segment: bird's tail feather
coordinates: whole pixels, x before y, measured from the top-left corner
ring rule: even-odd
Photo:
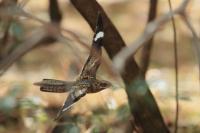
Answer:
[[[34,83],[34,85],[40,86],[40,90],[46,92],[62,93],[66,92],[70,90],[72,85],[73,85],[73,82],[61,81],[62,80],[48,79],[43,79],[43,81]]]

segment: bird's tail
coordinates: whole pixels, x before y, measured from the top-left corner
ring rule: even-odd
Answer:
[[[40,82],[37,82],[33,84],[39,86],[40,86],[40,90],[46,92],[61,93],[62,93],[66,92],[70,90],[72,85],[73,85],[73,82],[61,81],[62,80],[48,79],[44,79]]]

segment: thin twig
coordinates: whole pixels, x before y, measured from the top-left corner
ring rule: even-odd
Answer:
[[[174,32],[173,36],[174,42],[173,40],[174,44],[174,57],[175,61],[174,59],[175,71],[175,92],[176,106],[175,121],[174,133],[177,133],[178,132],[178,128],[179,112],[179,98],[178,83],[178,58],[177,43],[177,36],[176,27],[175,20],[173,15],[173,13],[171,17],[173,28],[173,32]],[[171,14],[172,12],[172,7],[171,0],[168,0],[169,7],[170,9]]]
[[[191,0],[183,0],[183,1],[178,8],[177,8],[172,12],[173,13],[169,12],[152,22],[148,24],[144,31],[138,39],[132,44],[128,47],[123,48],[119,53],[115,56],[113,66],[118,70],[122,72],[123,68],[125,63],[128,58],[135,54],[136,51],[148,41],[149,41],[154,34],[158,31],[160,26],[167,23],[170,19],[171,21],[171,14],[174,15],[178,15],[176,14],[182,15],[185,10],[187,6],[190,1]]]

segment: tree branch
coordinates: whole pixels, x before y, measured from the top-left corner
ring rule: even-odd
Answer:
[[[146,73],[150,63],[151,52],[153,44],[153,40],[154,36],[152,36],[149,41],[148,41],[146,45],[145,44],[142,50],[141,61],[141,69],[143,73],[144,77]],[[150,0],[150,4],[149,11],[148,19],[147,23],[149,23],[155,19],[156,18],[157,8],[157,0]]]

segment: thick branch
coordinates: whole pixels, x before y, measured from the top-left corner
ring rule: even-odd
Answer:
[[[155,132],[160,133],[164,133],[169,131],[165,125],[157,105],[155,100],[152,95],[144,79],[138,66],[133,58],[129,58],[126,62],[124,71],[121,75],[124,81],[126,86],[126,90],[128,97],[129,103],[131,110],[132,114],[134,115],[135,123],[146,133],[153,133]],[[100,5],[94,0],[71,0],[72,3],[75,7],[87,21],[93,30],[95,29],[95,22],[97,14],[99,10],[103,16],[103,21],[105,28],[105,38],[103,41],[104,47],[106,50],[110,58],[113,59],[116,54],[123,48],[125,47],[125,43],[120,35],[117,30],[107,16]]]

